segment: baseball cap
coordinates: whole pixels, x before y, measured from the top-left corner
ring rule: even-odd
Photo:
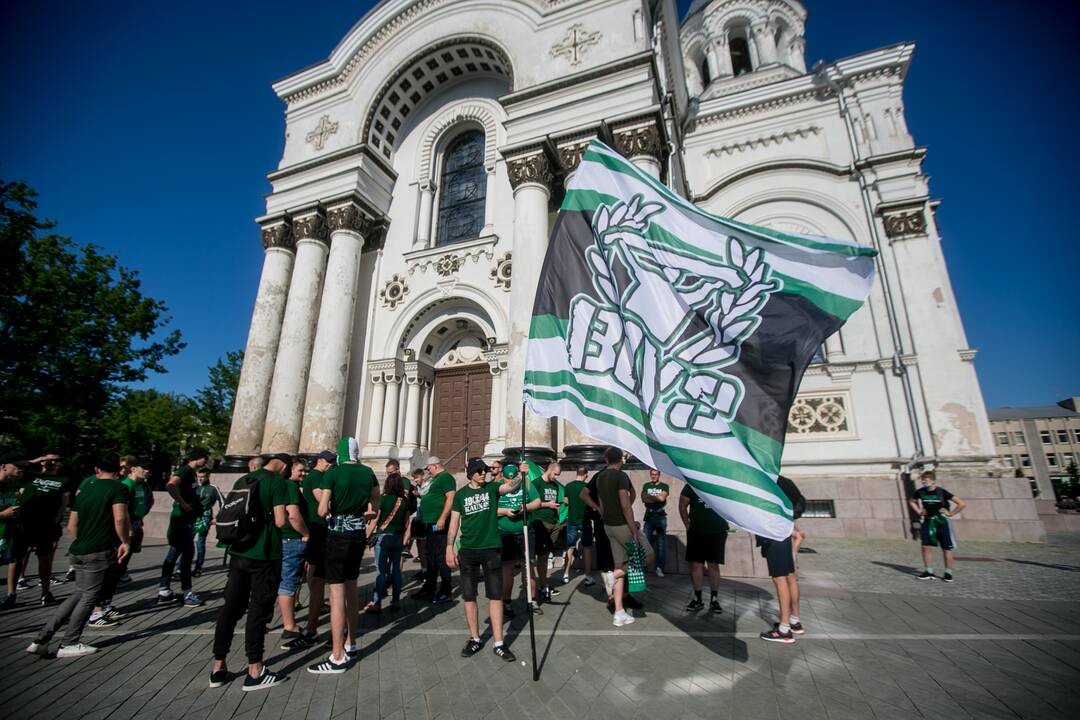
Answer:
[[[25,459],[20,454],[12,452],[8,452],[6,453],[0,454],[0,465],[12,464],[21,467],[25,465]]]
[[[467,477],[471,478],[476,472],[488,472],[489,468],[485,462],[482,459],[476,458],[469,462],[466,471]]]
[[[317,459],[321,459],[331,464],[336,464],[337,460],[337,455],[333,452],[329,450],[324,450],[317,454]]]
[[[506,464],[502,469],[502,474],[507,480],[512,480],[519,474],[519,470],[516,464]]]
[[[442,465],[442,460],[438,457],[433,455],[428,457],[426,464],[427,466],[434,465]]]

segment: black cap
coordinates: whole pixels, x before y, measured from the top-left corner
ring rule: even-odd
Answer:
[[[187,462],[203,459],[208,459],[210,454],[206,448],[200,447],[190,449],[187,455]]]
[[[25,465],[25,460],[20,453],[8,452],[6,453],[0,454],[0,465],[12,464],[21,467]]]
[[[329,450],[325,450],[317,454],[317,459],[321,459],[331,464],[336,464],[337,460],[337,455],[333,452]]]
[[[471,479],[473,475],[479,472],[488,472],[489,468],[483,460],[479,458],[475,458],[469,462],[466,471],[467,477]]]

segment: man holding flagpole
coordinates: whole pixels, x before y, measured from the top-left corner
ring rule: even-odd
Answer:
[[[609,447],[603,452],[607,468],[597,474],[596,479],[605,532],[610,542],[615,566],[614,573],[614,605],[613,626],[618,627],[634,623],[634,617],[625,610],[623,595],[626,583],[628,557],[627,544],[640,545],[646,553],[646,565],[651,565],[654,557],[653,550],[644,534],[640,532],[634,519],[632,507],[632,486],[629,476],[622,471],[623,453],[618,448]]]

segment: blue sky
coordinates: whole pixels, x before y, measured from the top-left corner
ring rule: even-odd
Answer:
[[[40,1],[0,5],[0,60],[6,87],[5,113],[0,114],[0,178],[26,180],[40,192],[41,213],[59,222],[58,232],[101,245],[141,274],[147,293],[166,302],[188,345],[150,385],[189,394],[205,381],[207,365],[244,343],[263,255],[253,219],[264,210],[265,173],[276,167],[282,149],[283,108],[269,87],[274,80],[322,59],[372,3],[323,0],[158,3],[123,0],[87,3]],[[1073,132],[1076,112],[1073,39],[1078,17],[1064,2],[1052,14],[1015,1],[910,0],[904,3],[869,3],[864,0],[808,0],[807,61],[835,59],[901,41],[918,43],[905,94],[909,126],[918,144],[929,147],[926,163],[934,196],[944,199],[938,214],[945,252],[988,406],[1046,404],[1080,392],[1080,306],[1076,294],[1080,250],[1073,229],[1078,151]]]

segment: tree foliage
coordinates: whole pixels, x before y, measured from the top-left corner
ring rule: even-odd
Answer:
[[[194,403],[202,430],[202,442],[214,456],[224,456],[232,418],[233,407],[243,359],[243,351],[231,351],[209,368],[208,383],[196,392]]]
[[[178,463],[184,452],[195,444],[200,429],[195,403],[181,394],[164,393],[153,389],[131,389],[121,395],[110,405],[101,422],[102,439],[107,446],[123,453],[130,453],[151,457],[155,473],[167,471]]]
[[[138,274],[120,265],[117,259],[91,244],[79,245],[67,237],[48,232],[54,225],[36,217],[36,193],[25,184],[0,182],[0,402],[5,426],[0,431],[30,454],[48,450],[84,458],[101,446],[103,416],[128,384],[146,380],[151,374],[164,372],[163,361],[185,347],[178,330],[167,331],[169,321],[165,304],[143,294]]]

